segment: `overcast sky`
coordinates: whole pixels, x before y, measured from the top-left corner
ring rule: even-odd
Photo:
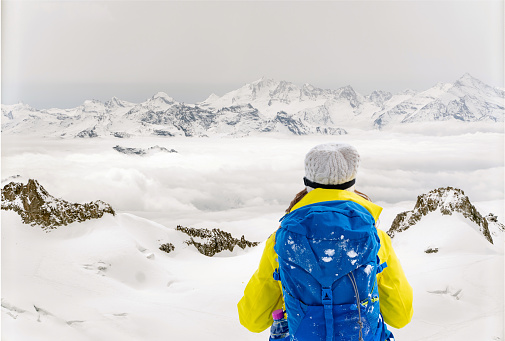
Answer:
[[[352,1],[282,1],[175,2],[171,1],[2,1],[2,104],[12,104],[21,101],[37,108],[61,107],[66,108],[78,106],[86,99],[108,100],[113,96],[139,103],[161,90],[179,101],[194,103],[203,100],[212,93],[221,95],[262,77],[290,81],[300,85],[305,83],[324,88],[337,88],[347,85],[366,95],[376,88],[394,92],[408,88],[424,90],[439,82],[453,82],[467,72],[491,85],[503,87],[503,1]]]

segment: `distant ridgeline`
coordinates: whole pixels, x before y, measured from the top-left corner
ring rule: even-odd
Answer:
[[[173,149],[168,149],[164,147],[161,147],[157,145],[146,149],[141,148],[123,147],[116,145],[113,149],[120,153],[128,155],[138,155],[140,156],[149,155],[162,152],[165,153],[177,153],[177,151]]]
[[[105,213],[115,215],[115,212],[110,205],[100,200],[84,204],[70,203],[62,199],[55,198],[48,193],[36,180],[30,179],[26,185],[15,182],[11,182],[4,186],[1,192],[1,210],[13,210],[21,216],[22,221],[26,224],[37,225],[47,229],[53,229],[59,226],[64,226],[76,222],[82,222],[91,219],[96,219],[101,218]]]
[[[219,97],[213,94],[204,101],[196,104],[179,103],[166,94],[160,92],[144,102],[137,104],[113,98],[105,103],[95,100],[87,100],[80,106],[70,109],[35,109],[26,104],[2,105],[2,134],[26,134],[57,137],[78,138],[112,137],[125,138],[136,136],[245,136],[253,134],[280,133],[291,135],[301,135],[316,134],[335,135],[347,134],[348,128],[379,129],[419,122],[504,122],[504,105],[505,91],[485,84],[467,73],[454,83],[440,83],[431,88],[421,92],[406,90],[398,94],[377,90],[366,96],[357,93],[350,85],[334,90],[317,88],[308,84],[300,86],[284,81],[277,81],[263,78]]]
[[[427,193],[419,196],[413,210],[402,212],[397,215],[387,233],[392,239],[396,235],[411,228],[422,220],[424,217],[433,212],[438,211],[443,215],[461,214],[465,218],[475,224],[482,235],[489,243],[493,244],[493,233],[490,228],[491,225],[495,227],[493,231],[505,232],[505,226],[499,222],[496,216],[491,213],[484,217],[482,216],[461,189],[450,187],[435,189]],[[427,253],[436,253],[439,249],[431,248],[424,251]]]

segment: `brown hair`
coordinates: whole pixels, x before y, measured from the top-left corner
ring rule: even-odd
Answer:
[[[294,198],[290,203],[289,207],[287,208],[285,212],[288,213],[289,213],[294,206],[308,193],[307,189],[306,188],[296,194]],[[363,198],[368,201],[372,202],[372,200],[365,194],[356,190],[354,190],[354,194],[355,193]]]
[[[294,198],[290,203],[289,207],[287,208],[285,212],[288,213],[289,213],[294,206],[308,193],[307,189],[306,188],[296,194]]]

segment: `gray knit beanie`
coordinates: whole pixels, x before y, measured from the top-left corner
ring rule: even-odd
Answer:
[[[305,182],[307,186],[314,188],[321,187],[326,188],[329,186],[316,186],[319,185],[344,185],[343,187],[352,180],[356,178],[358,168],[360,161],[360,157],[356,148],[348,144],[338,143],[327,143],[315,146],[308,152],[305,158]],[[351,187],[355,182],[351,182],[348,187]]]

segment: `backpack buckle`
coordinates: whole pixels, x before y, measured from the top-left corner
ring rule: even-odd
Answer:
[[[273,273],[273,278],[275,281],[279,281],[281,280],[279,270],[280,269],[276,268]]]
[[[325,287],[323,287],[322,290],[322,303],[325,307],[326,309],[326,306],[331,306],[333,303],[332,295],[332,291],[331,288]]]
[[[376,256],[377,262],[377,268],[376,273],[378,274],[382,272],[387,266],[387,262],[380,263],[380,259],[378,255]]]
[[[333,336],[334,332],[333,325],[334,321],[333,314],[333,305],[332,292],[331,287],[322,287],[322,303],[324,307],[324,313],[326,328],[326,341],[334,341]]]

